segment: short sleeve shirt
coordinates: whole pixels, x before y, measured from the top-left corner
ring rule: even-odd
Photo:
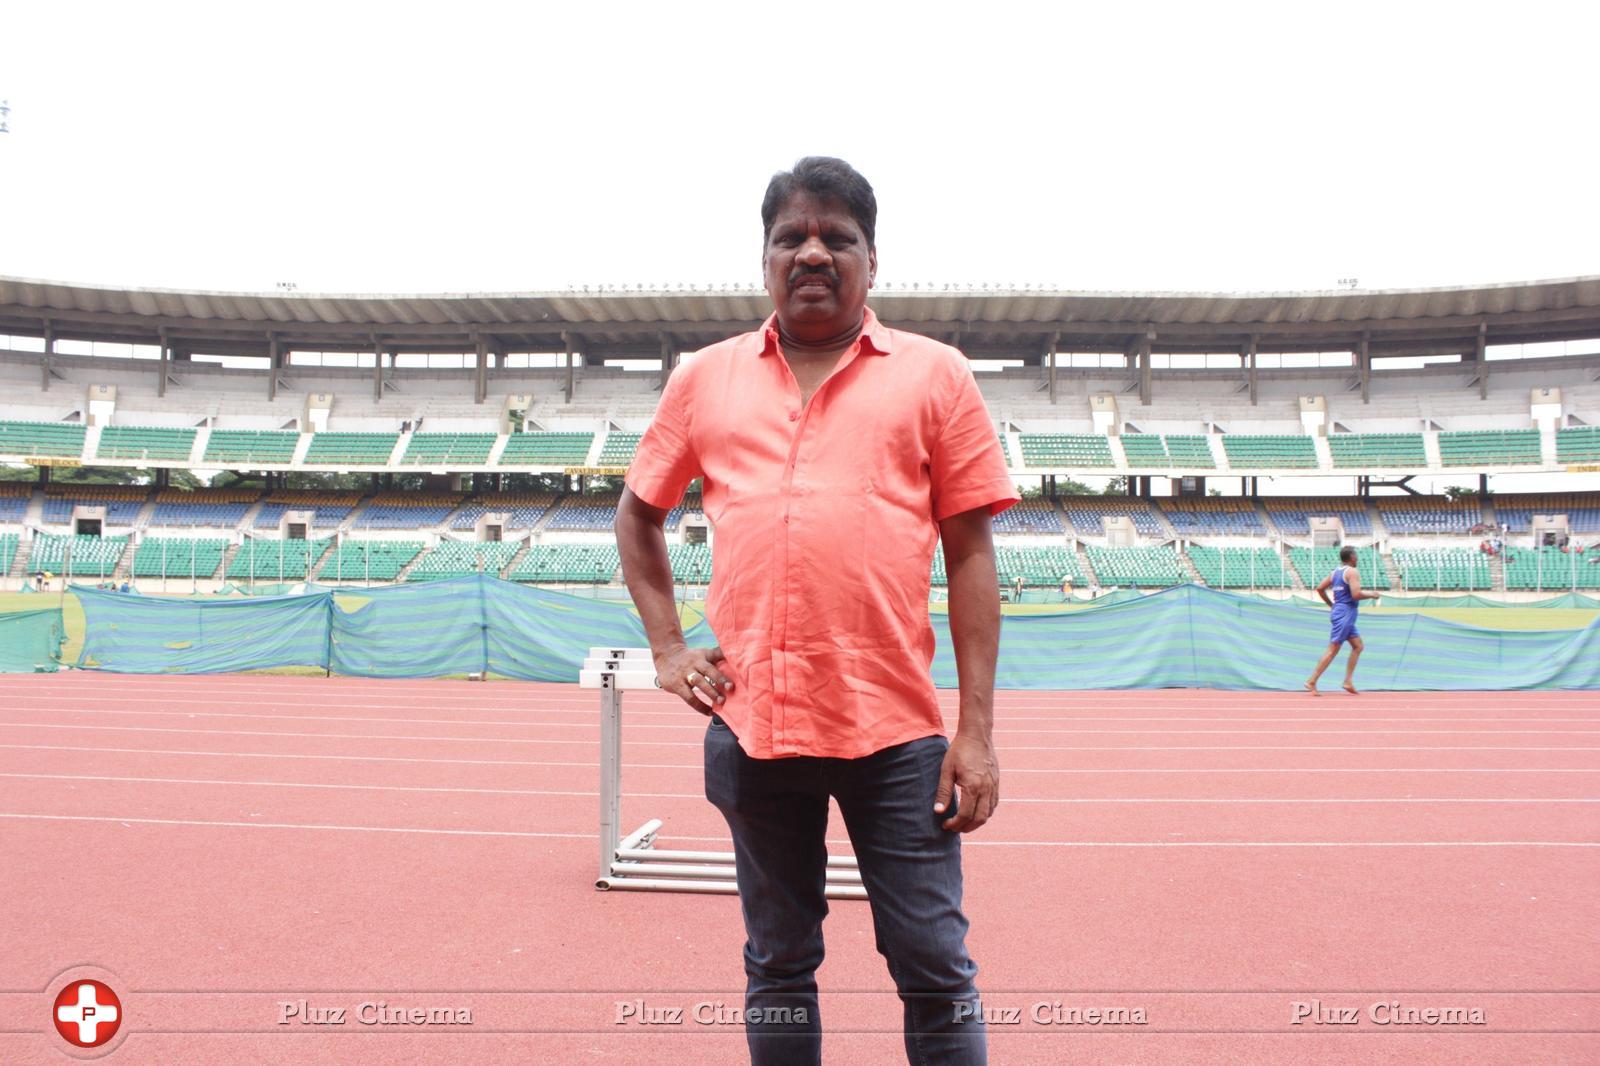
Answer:
[[[627,475],[627,485],[641,500],[660,509],[677,505],[692,480],[703,477],[703,507],[712,528],[713,564],[707,611],[735,688],[719,711],[751,757],[825,756],[855,759],[896,744],[945,732],[929,671],[935,645],[928,614],[931,565],[942,519],[981,507],[996,515],[1019,499],[994,427],[966,358],[956,349],[919,335],[888,329],[868,309],[861,335],[806,404],[779,346],[775,316],[757,331],[726,340],[686,359],[672,374]]]

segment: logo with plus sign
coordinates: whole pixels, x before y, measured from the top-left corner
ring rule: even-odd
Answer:
[[[120,1028],[123,1017],[120,1000],[110,987],[98,980],[84,979],[67,984],[55,998],[52,1010],[52,1019],[58,1033],[73,1046],[87,1048],[99,1047],[110,1041]]]

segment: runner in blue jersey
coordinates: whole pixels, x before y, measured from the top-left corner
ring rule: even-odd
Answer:
[[[1364,645],[1356,627],[1360,600],[1365,599],[1378,600],[1380,592],[1362,590],[1358,571],[1356,549],[1347,545],[1340,549],[1340,565],[1318,585],[1316,591],[1331,608],[1331,629],[1329,645],[1310,678],[1305,683],[1305,689],[1318,696],[1317,681],[1338,654],[1341,645],[1348,642],[1351,649],[1347,662],[1346,678],[1341,686],[1350,694],[1358,694],[1353,684],[1353,675]]]

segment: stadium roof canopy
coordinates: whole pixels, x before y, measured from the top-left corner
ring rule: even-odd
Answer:
[[[758,288],[661,290],[627,288],[569,292],[438,295],[361,295],[215,292],[104,287],[0,277],[0,333],[168,346],[172,352],[267,356],[273,340],[284,350],[472,351],[477,349],[551,352],[570,348],[592,359],[642,357],[689,351],[759,324],[771,310],[766,293]],[[1578,278],[1455,288],[1250,294],[1057,292],[1032,289],[883,288],[873,293],[873,306],[887,323],[957,343],[974,358],[1036,358],[1046,350],[1191,352],[1244,350],[1253,343],[1259,351],[1331,351],[1358,348],[1365,339],[1371,357],[1475,353],[1480,345],[1600,338],[1600,275]]]

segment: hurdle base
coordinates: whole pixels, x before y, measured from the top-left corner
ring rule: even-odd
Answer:
[[[654,847],[662,822],[653,818],[619,842],[607,873],[595,882],[598,891],[623,891],[734,894],[738,892],[733,852],[674,851]],[[851,857],[829,857],[826,873],[825,897],[831,899],[867,899],[855,858]]]

